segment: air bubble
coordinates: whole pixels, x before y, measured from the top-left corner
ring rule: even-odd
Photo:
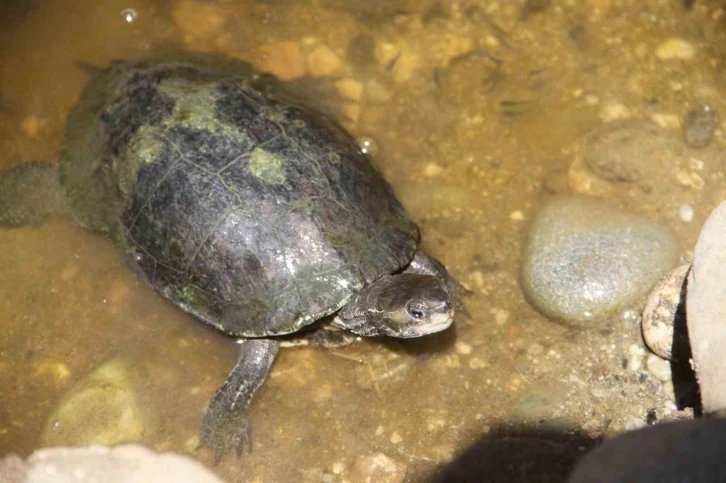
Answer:
[[[364,154],[371,156],[375,156],[378,151],[378,147],[376,142],[372,139],[364,136],[357,138],[357,141],[360,151]]]
[[[138,15],[137,11],[131,8],[127,8],[122,11],[120,15],[121,15],[122,19],[126,21],[127,23],[131,23],[136,20],[136,19]]]

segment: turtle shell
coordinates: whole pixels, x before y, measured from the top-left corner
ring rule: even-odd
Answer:
[[[410,261],[416,249],[418,231],[383,177],[346,132],[321,115],[290,102],[271,79],[249,73],[237,75],[194,64],[146,61],[114,64],[96,74],[70,115],[61,156],[61,182],[75,217],[84,226],[110,234],[125,250],[130,264],[148,283],[176,305],[230,335],[255,337],[291,333],[342,307],[357,290],[385,274],[396,272]]]

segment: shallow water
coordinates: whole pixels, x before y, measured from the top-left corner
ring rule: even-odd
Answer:
[[[252,404],[255,450],[239,460],[228,455],[215,470],[228,481],[356,481],[356,459],[381,452],[408,468],[407,481],[425,481],[468,446],[488,434],[507,434],[544,428],[566,434],[609,435],[644,419],[650,408],[662,415],[667,397],[630,362],[643,359],[637,327],[627,316],[601,331],[578,332],[546,320],[528,305],[518,285],[518,267],[529,221],[549,194],[571,190],[573,179],[568,174],[578,140],[606,117],[626,109],[633,117],[653,117],[680,137],[676,123],[688,110],[706,104],[726,113],[723,99],[726,17],[719,2],[698,1],[689,11],[677,0],[555,0],[551,2],[382,0],[361,3],[343,0],[229,2],[80,0],[75,2],[14,0],[0,8],[0,170],[31,160],[57,161],[65,118],[88,79],[89,69],[114,59],[159,56],[182,50],[219,53],[239,58],[288,78],[315,73],[362,84],[361,100],[340,100],[358,91],[323,89],[320,103],[330,107],[352,133],[374,139],[378,147],[375,160],[421,227],[424,248],[476,293],[466,301],[473,317],[447,333],[415,341],[369,341],[332,351],[302,348],[282,351],[271,376]],[[0,230],[0,456],[12,452],[25,456],[38,447],[44,424],[67,390],[106,361],[120,357],[138,372],[136,392],[151,416],[141,442],[157,450],[179,451],[211,464],[211,454],[194,450],[201,414],[237,358],[235,342],[193,320],[154,293],[132,274],[111,242],[60,217],[36,227]],[[725,196],[722,132],[697,158],[677,160],[648,186],[596,182],[590,193],[664,223],[677,235],[687,256],[709,211]],[[653,52],[668,37],[682,37],[696,48],[691,60],[660,60]],[[695,207],[695,220],[686,224],[678,218],[678,207],[686,202]],[[129,7],[138,13],[130,24],[120,13]]]

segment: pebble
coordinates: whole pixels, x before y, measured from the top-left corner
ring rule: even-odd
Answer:
[[[424,176],[431,178],[438,176],[442,171],[443,173],[443,168],[440,166],[434,163],[428,163],[424,168]]]
[[[678,59],[683,60],[689,60],[694,57],[696,50],[692,44],[683,39],[675,37],[667,39],[659,44],[656,49],[656,57],[662,60]]]
[[[327,45],[319,44],[308,54],[307,61],[310,74],[314,77],[322,77],[335,76],[341,73],[343,65],[341,60]]]
[[[674,348],[674,330],[678,332],[676,355],[681,349],[681,344],[687,344],[687,336],[684,332],[684,320],[677,320],[679,306],[684,302],[685,292],[684,285],[687,274],[690,268],[690,264],[683,264],[673,270],[656,283],[647,298],[641,322],[644,341],[650,350],[661,358],[670,360],[673,356]]]
[[[112,446],[120,443],[139,442],[148,431],[147,418],[134,390],[136,385],[130,368],[119,359],[113,359],[101,366],[88,376],[80,381],[66,394],[47,420],[41,438],[41,444],[45,446],[84,446],[93,445]]]
[[[334,84],[336,91],[341,98],[352,101],[357,103],[361,100],[363,92],[363,83],[357,80],[350,78],[345,78],[337,81]]]
[[[661,382],[666,382],[671,380],[672,376],[670,362],[661,358],[654,354],[648,356],[646,362],[646,366],[651,375],[652,375]]]
[[[271,73],[283,81],[288,81],[304,77],[307,73],[307,65],[300,48],[297,42],[291,41],[284,41],[260,46],[260,57],[256,63],[256,67],[263,72]]]
[[[472,352],[472,346],[462,341],[457,341],[455,344],[456,351],[460,354],[465,355],[471,354]]]
[[[515,221],[523,221],[525,217],[522,211],[517,210],[512,212],[509,216],[510,220]]]
[[[708,106],[703,108],[692,110],[686,115],[683,126],[684,141],[690,146],[696,148],[702,148],[708,145],[713,138],[718,123],[715,110]]]
[[[664,226],[643,217],[623,211],[591,198],[575,196],[558,196],[552,198],[535,217],[532,223],[521,266],[521,283],[524,292],[531,304],[544,315],[567,324],[582,327],[602,326],[603,321],[638,303],[658,279],[678,263],[679,250],[675,239]]]
[[[626,421],[624,427],[626,431],[631,431],[636,430],[642,428],[646,426],[646,422],[641,418],[633,416],[629,416]]]
[[[663,152],[667,150],[668,140],[667,136],[652,122],[638,119],[628,119],[620,121],[615,121],[602,125],[587,135],[584,142],[582,155],[585,162],[592,171],[602,178],[611,181],[626,181],[631,182],[638,181],[662,167],[664,162]]]
[[[690,223],[694,218],[694,209],[692,205],[688,204],[684,204],[679,207],[678,212],[679,217],[682,221],[686,223]]]
[[[359,483],[401,483],[405,481],[408,470],[407,466],[403,463],[395,460],[382,453],[376,453],[371,455],[359,456],[356,460],[350,473],[347,479],[352,482]]]

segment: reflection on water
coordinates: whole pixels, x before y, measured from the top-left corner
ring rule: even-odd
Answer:
[[[368,139],[376,161],[422,229],[424,247],[476,293],[467,301],[473,318],[449,333],[418,341],[372,341],[330,351],[303,348],[284,350],[253,406],[255,449],[240,460],[228,456],[216,470],[230,481],[358,481],[370,459],[381,453],[411,481],[423,481],[494,427],[523,424],[566,433],[580,431],[593,436],[621,430],[666,405],[661,389],[643,382],[638,332],[628,316],[604,331],[576,332],[549,322],[528,305],[519,289],[518,268],[528,223],[546,195],[581,190],[667,223],[685,247],[692,246],[705,216],[725,192],[719,151],[675,166],[650,186],[608,185],[606,190],[571,166],[576,143],[592,128],[617,117],[649,117],[679,136],[678,123],[687,111],[704,104],[726,113],[721,95],[726,28],[720,2],[698,1],[687,13],[681,2],[622,0],[485,1],[381,0],[360,3],[346,0],[233,2],[192,0],[143,2],[109,0],[72,2],[16,0],[0,7],[0,169],[33,160],[57,161],[64,122],[94,67],[114,59],[166,55],[182,51],[213,52],[242,59],[289,81],[338,118],[356,137]],[[210,398],[236,360],[237,345],[163,301],[132,274],[110,242],[61,218],[37,226],[0,231],[0,387],[0,456],[12,451],[25,455],[40,445],[49,419],[70,389],[110,361],[121,361],[131,374],[133,397],[144,410],[141,442],[156,449],[190,454],[209,464],[212,455],[194,451],[200,418]],[[692,224],[678,218],[678,207],[686,202],[696,209]],[[677,45],[663,55],[664,41],[680,37],[692,50]],[[723,145],[720,130],[714,144]]]

